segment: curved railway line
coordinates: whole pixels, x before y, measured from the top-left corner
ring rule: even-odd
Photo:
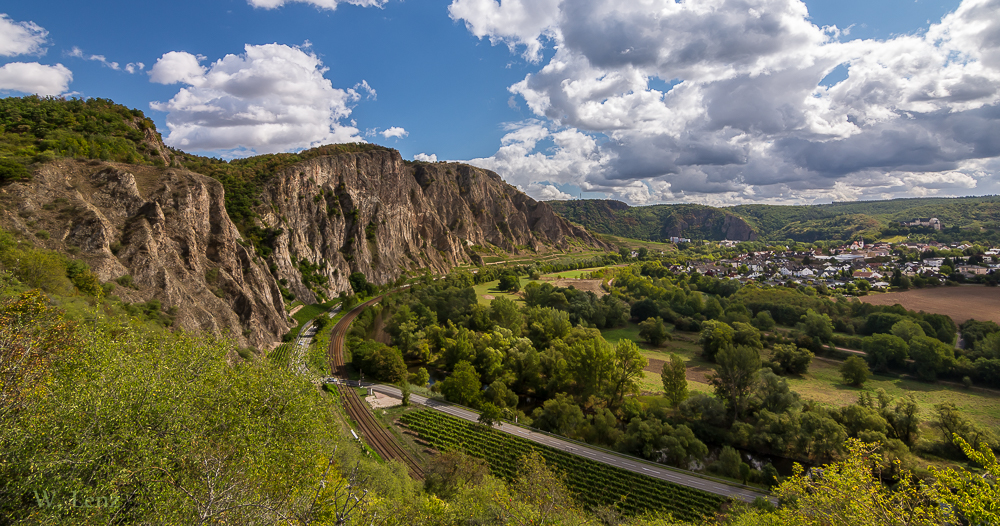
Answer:
[[[332,374],[340,379],[337,385],[344,401],[344,405],[350,418],[359,426],[362,436],[368,445],[374,449],[383,459],[397,459],[406,465],[413,479],[424,480],[424,474],[420,466],[399,444],[395,439],[376,419],[358,395],[356,389],[346,383],[347,379],[346,367],[343,356],[343,348],[349,326],[363,309],[378,302],[382,297],[377,297],[358,306],[346,314],[337,324],[332,331],[330,347],[328,352],[333,369]]]

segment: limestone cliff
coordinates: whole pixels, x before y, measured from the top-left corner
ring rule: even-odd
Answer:
[[[261,226],[279,233],[273,238],[271,263],[276,267],[276,274],[298,298],[313,302],[317,292],[327,296],[351,289],[347,279],[351,272],[363,272],[372,283],[383,284],[395,280],[405,270],[423,268],[442,273],[457,265],[478,261],[481,254],[499,253],[518,254],[566,250],[576,247],[607,248],[601,241],[557,216],[546,203],[537,202],[506,183],[494,172],[456,163],[405,163],[395,150],[380,150],[320,157],[294,164],[275,174],[264,190],[258,212]]]
[[[222,184],[210,178],[178,168],[161,168],[92,161],[61,160],[42,165],[29,183],[18,183],[0,187],[0,221],[3,227],[48,248],[74,254],[88,262],[102,282],[131,276],[131,286],[117,286],[113,293],[129,303],[157,299],[174,314],[174,326],[188,330],[230,335],[243,345],[262,346],[275,340],[289,328],[279,288],[265,266],[241,242],[240,234],[225,212]]]
[[[725,239],[744,241],[758,239],[759,233],[741,217],[728,210],[701,205],[685,204],[631,207],[624,202],[609,200],[551,201],[555,211],[572,221],[579,223],[596,232],[629,238],[656,241],[662,241],[675,237],[710,240],[721,240]]]
[[[156,299],[172,314],[176,328],[232,335],[239,343],[265,348],[290,328],[279,282],[307,304],[351,289],[348,277],[359,271],[375,284],[391,283],[407,270],[427,268],[438,274],[460,264],[481,261],[482,255],[538,253],[607,247],[584,230],[559,218],[546,203],[539,203],[503,182],[497,174],[466,165],[443,163],[405,163],[395,150],[319,156],[286,166],[267,176],[258,199],[256,228],[266,234],[259,254],[226,213],[223,185],[217,180],[182,168],[129,165],[102,161],[58,160],[38,166],[31,181],[0,186],[0,226],[46,248],[69,253],[87,261],[101,281],[120,281],[113,294],[131,303]]]

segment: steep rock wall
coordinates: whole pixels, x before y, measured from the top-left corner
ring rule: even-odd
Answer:
[[[265,346],[290,328],[276,282],[253,253],[240,243],[240,235],[226,213],[222,185],[213,179],[180,169],[65,160],[45,164],[29,183],[17,183],[0,188],[0,199],[4,204],[0,221],[6,229],[20,233],[50,249],[74,253],[88,262],[101,281],[110,281],[130,274],[135,288],[118,286],[113,293],[129,303],[159,299],[165,309],[174,308],[176,326],[188,330],[227,334],[243,345]],[[42,241],[34,234],[42,228],[52,236]]]
[[[273,241],[273,262],[278,276],[298,298],[314,302],[317,292],[327,296],[351,289],[347,278],[353,271],[365,274],[370,282],[381,284],[392,282],[408,269],[425,268],[442,273],[457,265],[473,262],[475,249],[492,246],[511,254],[565,250],[575,247],[607,247],[585,231],[559,218],[547,204],[538,202],[507,184],[494,172],[456,163],[405,163],[396,151],[373,151],[316,158],[290,166],[277,174],[265,188],[258,211],[262,227],[281,231]],[[304,259],[307,269],[327,280],[324,285],[306,284],[301,267]]]

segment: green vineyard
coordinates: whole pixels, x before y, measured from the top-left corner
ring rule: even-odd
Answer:
[[[439,451],[458,450],[487,461],[493,474],[509,481],[517,477],[520,458],[533,449],[540,452],[547,464],[564,474],[567,486],[584,507],[612,506],[627,514],[637,514],[650,510],[670,512],[676,520],[696,520],[716,512],[725,499],[715,495],[639,474],[571,454],[435,411],[421,410],[403,414],[399,420]]]

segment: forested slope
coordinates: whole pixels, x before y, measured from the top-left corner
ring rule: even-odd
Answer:
[[[765,240],[812,242],[824,240],[849,240],[861,237],[872,239],[911,234],[925,235],[943,241],[979,240],[1000,242],[1000,196],[902,199],[813,205],[768,205],[758,204],[719,208],[686,204],[631,207],[622,202],[601,200],[551,201],[554,209],[568,219],[600,233],[651,241],[663,241],[672,236],[711,240],[753,240],[759,237]],[[899,223],[917,218],[937,217],[945,224],[945,232],[935,232],[925,228],[907,228]]]

